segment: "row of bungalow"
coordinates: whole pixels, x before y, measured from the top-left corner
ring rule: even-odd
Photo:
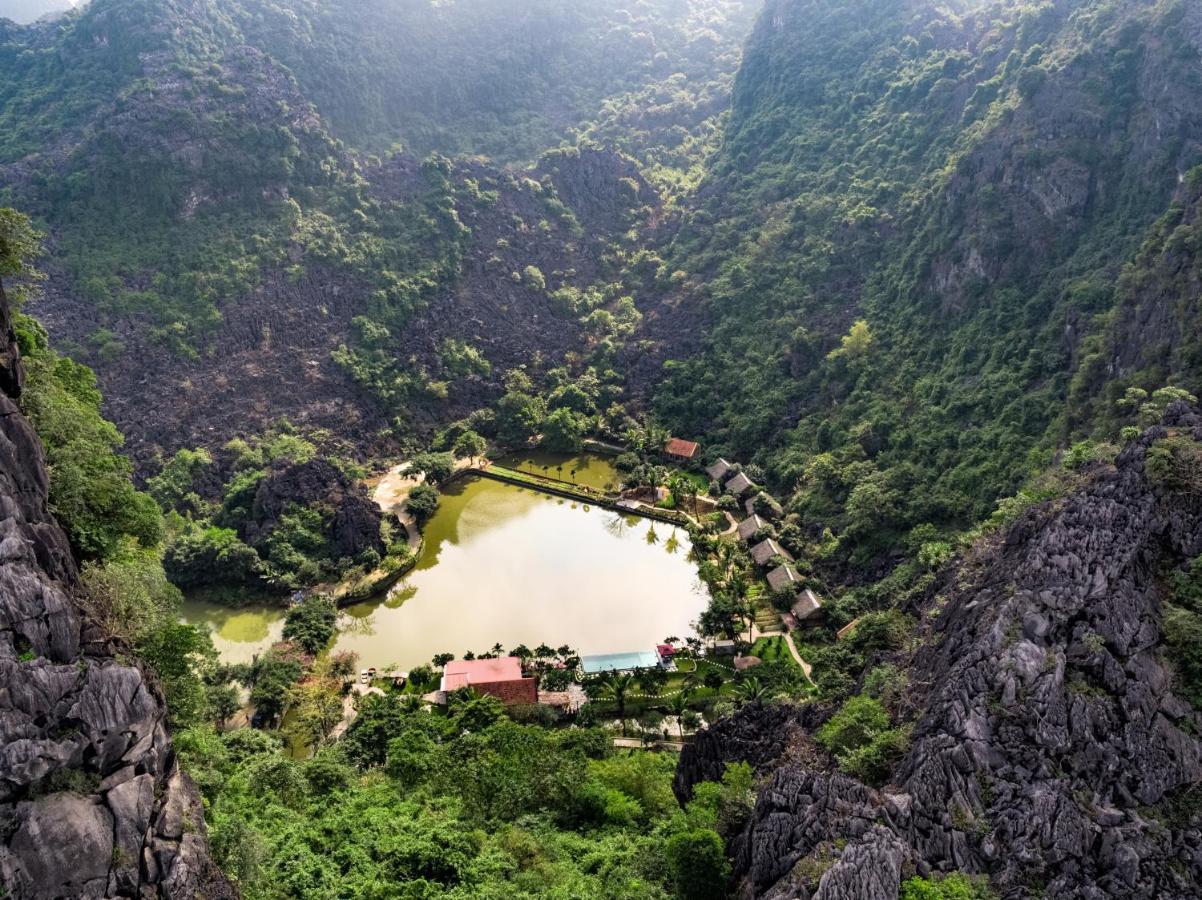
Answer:
[[[738,470],[726,460],[721,458],[705,469],[711,480],[719,484],[724,492],[742,502],[745,516],[737,525],[737,534],[740,540],[749,547],[750,554],[758,567],[768,570],[765,577],[773,593],[791,589],[796,597],[785,620],[792,619],[791,624],[816,620],[821,616],[822,606],[820,599],[812,590],[804,586],[804,581],[794,567],[792,555],[772,537],[763,537],[762,532],[773,523],[756,510],[764,510],[766,515],[779,519],[783,514],[783,510],[775,499],[758,488],[745,472]]]

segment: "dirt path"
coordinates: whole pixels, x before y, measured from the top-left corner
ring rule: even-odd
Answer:
[[[405,503],[412,489],[426,480],[424,474],[413,476],[408,474],[410,462],[402,462],[388,471],[375,486],[372,499],[383,512],[393,514],[405,527],[409,546],[416,552],[421,547],[421,536],[415,519],[405,508]],[[455,461],[454,467],[456,472],[469,468],[478,468],[488,464],[486,460],[459,459]]]
[[[802,670],[808,682],[815,687],[817,686],[812,678],[812,666],[805,660],[800,655],[794,643],[791,633],[786,631],[784,635],[785,642],[791,654]]]
[[[812,678],[812,666],[799,653],[794,643],[791,632],[785,631],[760,631],[756,628],[753,632],[754,637],[783,637],[787,647],[794,660],[802,670],[806,680],[812,685],[817,687]]]

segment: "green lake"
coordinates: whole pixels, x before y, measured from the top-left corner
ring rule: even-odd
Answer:
[[[525,489],[476,477],[454,482],[443,494],[440,508],[424,529],[425,544],[417,566],[386,597],[344,609],[336,649],[357,652],[361,666],[413,668],[440,652],[485,651],[499,641],[504,647],[569,644],[584,654],[650,649],[667,635],[687,636],[705,603],[686,531],[666,524],[554,498]],[[184,609],[185,621],[210,624],[217,649],[227,661],[248,660],[280,638],[284,611],[266,608],[230,609],[189,600]],[[617,477],[603,458],[579,457],[575,478],[602,486]],[[534,456],[522,458],[541,468],[547,459]],[[554,461],[549,474],[558,478]]]

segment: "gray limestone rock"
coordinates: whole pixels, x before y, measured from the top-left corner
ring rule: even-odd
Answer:
[[[821,752],[790,753],[787,734],[810,734],[825,712],[817,707],[773,711],[750,708],[704,733],[682,755],[675,785],[679,797],[689,797],[696,782],[718,776],[726,762],[748,759],[765,778],[752,818],[730,844],[741,897],[893,900],[904,877],[956,870],[986,875],[1001,898],[1190,898],[1202,896],[1202,813],[1194,795],[1202,777],[1202,717],[1173,693],[1173,678],[1162,654],[1160,593],[1162,573],[1202,554],[1202,498],[1157,485],[1143,473],[1147,452],[1168,430],[1154,427],[1126,448],[1113,467],[1098,467],[1077,493],[1031,510],[1007,531],[946,568],[923,601],[908,610],[920,620],[918,649],[890,660],[910,669],[918,715],[910,749],[880,792],[836,772]],[[1170,409],[1164,424],[1198,440],[1202,418],[1182,403]]]
[[[50,898],[151,897],[220,900],[237,895],[209,858],[199,794],[177,767],[166,725],[167,711],[159,688],[138,665],[119,663],[110,649],[85,637],[86,626],[72,597],[79,585],[67,538],[49,513],[47,476],[40,442],[14,401],[23,382],[15,343],[9,341],[0,356],[0,539],[0,888],[13,900]],[[11,333],[9,311],[0,290],[0,336]]]

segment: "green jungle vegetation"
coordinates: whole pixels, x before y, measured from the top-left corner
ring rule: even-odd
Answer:
[[[205,630],[179,623],[180,591],[163,573],[163,522],[155,500],[195,513],[204,507],[191,489],[198,472],[215,464],[201,453],[181,452],[147,487],[155,497],[133,490],[116,429],[101,417],[94,379],[85,367],[54,354],[34,320],[20,315],[17,334],[29,368],[23,408],[36,423],[52,468],[53,504],[83,559],[84,609],[110,635],[125,642],[157,673],[166,695],[181,760],[202,788],[215,858],[247,897],[494,897],[721,898],[729,870],[723,842],[749,814],[754,795],[748,766],[730,767],[721,783],[704,784],[688,807],[679,808],[670,788],[675,755],[613,750],[610,734],[591,728],[557,729],[516,721],[495,698],[464,694],[446,714],[422,711],[413,694],[395,692],[367,699],[345,738],[302,761],[294,758],[276,732],[245,728],[217,731],[240,710],[240,686],[267,724],[289,711],[285,735],[322,748],[343,711],[343,684],[355,669],[353,657],[318,657],[335,634],[336,612],[329,600],[313,594],[289,611],[281,644],[248,665],[222,665]],[[264,462],[313,456],[314,446],[284,431],[256,444],[236,447],[236,472],[255,472]],[[24,218],[5,210],[0,218],[4,275],[21,272],[38,238]]]
[[[1129,327],[1146,297],[1180,294],[1182,329],[1191,329],[1189,279],[1200,156],[1186,138],[1145,149],[1132,122],[1149,101],[1137,87],[1142,72],[1165,71],[1185,91],[1198,89],[1202,74],[1178,27],[1184,5],[1160,2],[1135,9],[1116,4],[947,4],[938,8],[866,3],[779,5],[787,24],[772,29],[762,17],[737,75],[729,126],[676,237],[661,253],[682,294],[695,298],[706,326],[699,350],[666,363],[654,410],[675,433],[704,437],[707,454],[750,462],[783,501],[789,549],[805,560],[817,585],[851,584],[831,609],[835,626],[916,595],[957,547],[1072,485],[1065,473],[1113,453],[1126,428],[1152,423],[1174,397],[1194,397],[1202,384],[1186,334],[1133,334]],[[1000,177],[1025,178],[1056,162],[1066,192],[1043,210],[992,183]],[[1048,147],[1030,144],[1029,128],[1071,118],[1068,108],[1089,110],[1088,119],[1109,136],[1103,147],[1071,123]],[[967,53],[950,35],[986,34],[979,52]],[[1112,188],[1086,203],[1090,172]],[[1200,124],[1189,114],[1178,123],[1183,135]]]
[[[445,716],[413,711],[399,694],[369,700],[342,742],[301,762],[282,754],[277,737],[248,728],[217,735],[210,727],[183,731],[176,738],[184,762],[201,786],[209,813],[212,843],[223,866],[250,898],[398,897],[443,898],[477,897],[722,898],[728,869],[723,842],[750,812],[753,779],[747,765],[729,767],[721,784],[708,782],[682,811],[671,792],[674,755],[613,750],[608,733],[590,729],[553,730],[512,721],[493,697],[466,700]]]
[[[280,593],[367,574],[382,566],[392,570],[404,564],[408,556],[405,537],[389,520],[379,520],[376,534],[363,534],[358,552],[352,555],[339,539],[338,522],[347,498],[366,471],[349,457],[337,453],[345,444],[324,433],[303,434],[284,420],[265,433],[250,440],[233,439],[214,455],[202,448],[177,451],[146,484],[147,490],[166,514],[167,540],[164,563],[170,579],[182,588],[241,588],[245,590],[216,592],[224,603],[233,598],[251,599],[257,591]],[[302,487],[310,492],[302,496],[278,494]],[[303,472],[311,473],[303,481],[288,477]],[[371,503],[364,496],[359,505]]]
[[[1139,4],[771,0],[739,52],[755,3],[571,4],[490,0],[471,18],[455,2],[345,11],[343,4],[99,0],[34,30],[0,25],[0,203],[20,205],[51,235],[55,264],[105,318],[133,317],[182,356],[209,353],[223,303],[253,290],[270,270],[299,280],[337,269],[364,284],[367,304],[335,359],[398,420],[418,398],[445,399],[450,378],[494,378],[498,398],[428,436],[436,454],[473,455],[485,441],[576,452],[590,436],[636,443],[625,469],[654,482],[646,456],[663,430],[703,441],[705,457],[737,460],[780,510],[768,527],[826,603],[827,622],[798,642],[816,683],[807,687],[779,642],[763,641],[764,672],[729,685],[699,668],[696,695],[751,704],[811,694],[833,711],[813,737],[842,770],[879,785],[910,741],[907,673],[881,660],[908,647],[916,622],[900,610],[924,594],[945,562],[1038,503],[1064,495],[1170,404],[1202,391],[1196,283],[1202,181],[1201,69],[1186,33],[1184,0]],[[238,712],[237,689],[292,741],[323,745],[342,711],[338,687],[354,660],[324,657],[335,619],[325,598],[308,599],[289,615],[288,642],[246,667],[222,666],[203,632],[178,624],[179,587],[214,565],[276,588],[293,588],[395,559],[386,529],[374,559],[338,556],[321,505],[292,507],[261,546],[239,536],[250,498],[273,467],[320,459],[351,477],[350,452],[284,425],[219,450],[181,449],[138,492],[90,370],[51,348],[40,325],[21,315],[17,333],[30,373],[23,405],[46,445],[54,507],[82,561],[89,612],[161,674],[183,759],[203,787],[217,857],[249,897],[326,896],[335,877],[351,896],[381,896],[379,885],[402,880],[412,896],[722,897],[727,867],[723,844],[745,816],[755,785],[737,768],[682,810],[670,797],[671,761],[654,753],[616,753],[594,729],[544,727],[469,696],[443,716],[417,712],[403,695],[370,701],[345,738],[300,761],[285,752],[277,730],[217,730]],[[460,277],[469,234],[456,209],[493,204],[501,180],[523,185],[519,164],[541,157],[546,166],[595,143],[620,147],[664,198],[613,242],[599,283],[581,288],[532,264],[512,274],[582,325],[580,350],[500,372],[469,342],[442,343],[438,372],[414,371],[390,343],[432,295]],[[715,519],[692,534],[711,599],[700,623],[705,634],[738,638],[768,603],[744,550],[722,551]],[[1183,694],[1202,704],[1200,562],[1166,574],[1165,637]],[[1197,492],[1199,463],[1169,437],[1148,464],[1166,490]],[[2,275],[24,277],[39,237],[20,216],[3,211]],[[905,880],[906,899],[988,897],[985,886],[958,875]],[[609,681],[594,696],[623,720],[662,705],[634,695],[666,686]],[[471,178],[459,153],[514,163],[494,186]],[[119,336],[101,327],[80,354],[121,355]],[[1152,113],[1170,110],[1162,142],[1145,141]],[[385,168],[405,186],[398,194],[371,189]],[[413,498],[419,519],[437,506],[429,492]],[[1152,107],[1149,84],[1171,98]]]
[[[400,144],[420,157],[433,152],[486,156],[501,162],[531,160],[575,129],[592,129],[599,109],[614,117],[670,113],[687,124],[676,125],[668,148],[702,136],[692,132],[712,110],[712,97],[686,98],[670,90],[674,80],[706,82],[733,74],[738,62],[737,46],[748,30],[757,6],[744,0],[707,0],[691,3],[661,0],[631,4],[584,4],[555,0],[494,0],[396,4],[378,0],[361,3],[291,0],[283,3],[228,3],[229,14],[248,41],[286,65],[340,140],[372,153]],[[623,140],[639,141],[634,123],[619,122]],[[661,91],[650,111],[645,91]]]
[[[402,199],[382,196],[368,186],[382,154],[485,153],[500,159],[532,159],[587,122],[604,103],[614,116],[640,106],[641,92],[663,82],[676,87],[662,102],[681,123],[667,139],[641,142],[669,181],[692,169],[720,111],[709,85],[731,78],[754,5],[748,0],[639,3],[637,9],[553,0],[489,0],[465,14],[458,3],[328,3],[231,0],[197,6],[180,0],[99,0],[48,24],[21,28],[0,21],[0,168],[0,203],[18,205],[54,231],[56,267],[62,265],[75,288],[111,320],[135,316],[155,339],[186,355],[214,351],[210,339],[224,304],[255,289],[269,268],[296,280],[329,266],[358,278],[371,298],[362,316],[375,330],[399,327],[440,286],[456,279],[466,230],[453,211],[455,197],[466,192],[482,203],[475,180],[453,173],[445,157],[431,156]],[[86,347],[104,359],[125,349],[111,329],[100,328]]]

